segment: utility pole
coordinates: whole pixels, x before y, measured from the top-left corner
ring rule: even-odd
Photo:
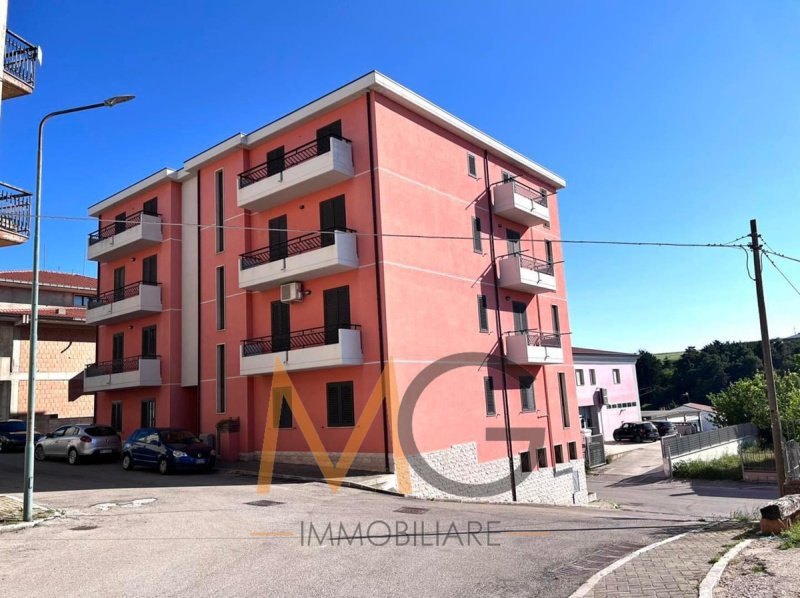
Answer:
[[[763,363],[769,401],[771,424],[778,484],[779,496],[784,496],[785,480],[786,473],[784,464],[783,439],[780,416],[778,407],[770,342],[764,296],[762,274],[761,249],[757,227],[757,221],[753,218],[750,222],[751,234],[751,248],[753,253],[755,277],[761,335]]]

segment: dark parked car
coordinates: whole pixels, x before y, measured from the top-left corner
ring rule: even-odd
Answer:
[[[640,423],[626,423],[612,433],[615,441],[629,440],[632,442],[642,442],[646,440],[658,441],[660,437],[658,430],[654,424],[650,422],[644,422]]]
[[[673,435],[678,433],[675,424],[671,422],[667,421],[652,421],[651,423],[655,425],[661,438],[667,435]]]
[[[4,452],[16,450],[24,450],[26,439],[26,422],[22,420],[4,420],[0,422],[0,452]],[[42,436],[39,432],[34,432],[34,443]]]
[[[216,452],[192,433],[186,430],[170,428],[143,428],[135,430],[122,447],[122,467],[126,470],[130,470],[137,466],[156,468],[162,475],[178,469],[196,469],[209,470],[213,468],[216,457]]]

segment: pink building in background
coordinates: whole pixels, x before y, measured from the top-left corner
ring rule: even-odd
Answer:
[[[89,257],[99,262],[100,292],[87,317],[99,326],[98,362],[86,370],[86,389],[98,393],[98,420],[110,422],[126,434],[141,426],[183,426],[200,433],[214,433],[220,420],[239,418],[236,444],[227,444],[227,458],[255,459],[260,456],[267,426],[278,427],[277,461],[314,462],[291,405],[301,399],[318,435],[335,462],[354,430],[367,426],[354,468],[393,472],[399,451],[395,435],[413,432],[416,449],[403,451],[411,464],[412,492],[421,496],[464,496],[460,485],[502,480],[515,465],[518,500],[568,504],[587,501],[569,325],[556,192],[566,184],[561,178],[375,71],[251,133],[236,135],[187,160],[181,170],[164,169],[89,208],[101,223],[89,241]],[[397,420],[398,404],[426,368],[442,360],[458,363],[465,352],[486,356],[497,364],[466,363],[429,381],[414,406],[410,430]],[[388,362],[392,361],[399,396],[386,395],[374,421],[358,421]],[[277,363],[288,371],[294,390],[272,384]],[[449,481],[437,482],[419,473],[423,460]],[[509,486],[495,493],[494,498],[511,499]]]
[[[633,354],[573,347],[573,354],[579,411],[582,427],[591,429],[594,434],[602,434],[605,441],[613,441],[613,432],[625,422],[641,422],[641,411],[635,365],[639,355]]]

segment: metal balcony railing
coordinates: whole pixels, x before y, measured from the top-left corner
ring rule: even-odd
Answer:
[[[240,269],[244,270],[264,264],[319,249],[325,246],[333,245],[335,241],[335,235],[333,231],[315,233],[311,233],[280,243],[241,254]],[[350,229],[335,229],[347,232],[356,232]]]
[[[140,281],[101,293],[96,296],[89,299],[88,305],[88,309],[92,309],[98,307],[138,296],[140,292],[141,285],[160,286],[161,283],[144,281]]]
[[[562,333],[546,333],[535,330],[528,329],[526,330],[522,330],[510,331],[506,333],[507,336],[518,335],[526,335],[526,342],[528,346],[538,346],[556,348],[561,348],[561,339]]]
[[[547,261],[520,254],[518,256],[520,267],[524,268],[552,276],[554,275],[554,263]]]
[[[330,139],[335,138],[350,143],[349,139],[336,135],[329,135],[302,145],[287,152],[282,156],[265,162],[249,169],[239,174],[239,188],[243,188],[265,178],[272,176],[299,164],[330,151]]]
[[[0,229],[23,236],[27,238],[29,235],[31,193],[4,183],[0,183]]]
[[[332,344],[339,343],[338,330],[343,329],[359,329],[360,325],[335,325],[301,330],[282,335],[274,335],[242,340],[243,356],[251,356]]]
[[[517,180],[513,180],[509,182],[512,184],[514,192],[542,206],[547,207],[548,203],[547,199],[548,195],[547,191],[543,189],[537,190],[527,186]]]
[[[147,359],[160,359],[159,355],[141,355],[118,359],[114,359],[107,361],[87,365],[85,369],[85,377],[94,377],[114,374],[135,371],[139,370],[139,361]]]
[[[140,225],[142,216],[144,214],[160,217],[160,214],[143,211],[139,211],[126,217],[124,220],[119,220],[105,226],[96,231],[89,234],[89,246],[94,245],[105,239],[110,238],[125,231]]]
[[[37,47],[10,31],[6,31],[3,66],[5,73],[14,77],[29,86],[34,88],[35,82],[35,66],[38,55],[38,51]]]

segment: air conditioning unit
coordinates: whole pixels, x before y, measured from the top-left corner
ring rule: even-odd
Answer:
[[[281,302],[288,303],[299,302],[303,300],[303,293],[302,282],[293,282],[281,285]]]
[[[608,388],[600,388],[599,390],[600,396],[602,400],[602,404],[606,407],[609,403],[608,392]]]

